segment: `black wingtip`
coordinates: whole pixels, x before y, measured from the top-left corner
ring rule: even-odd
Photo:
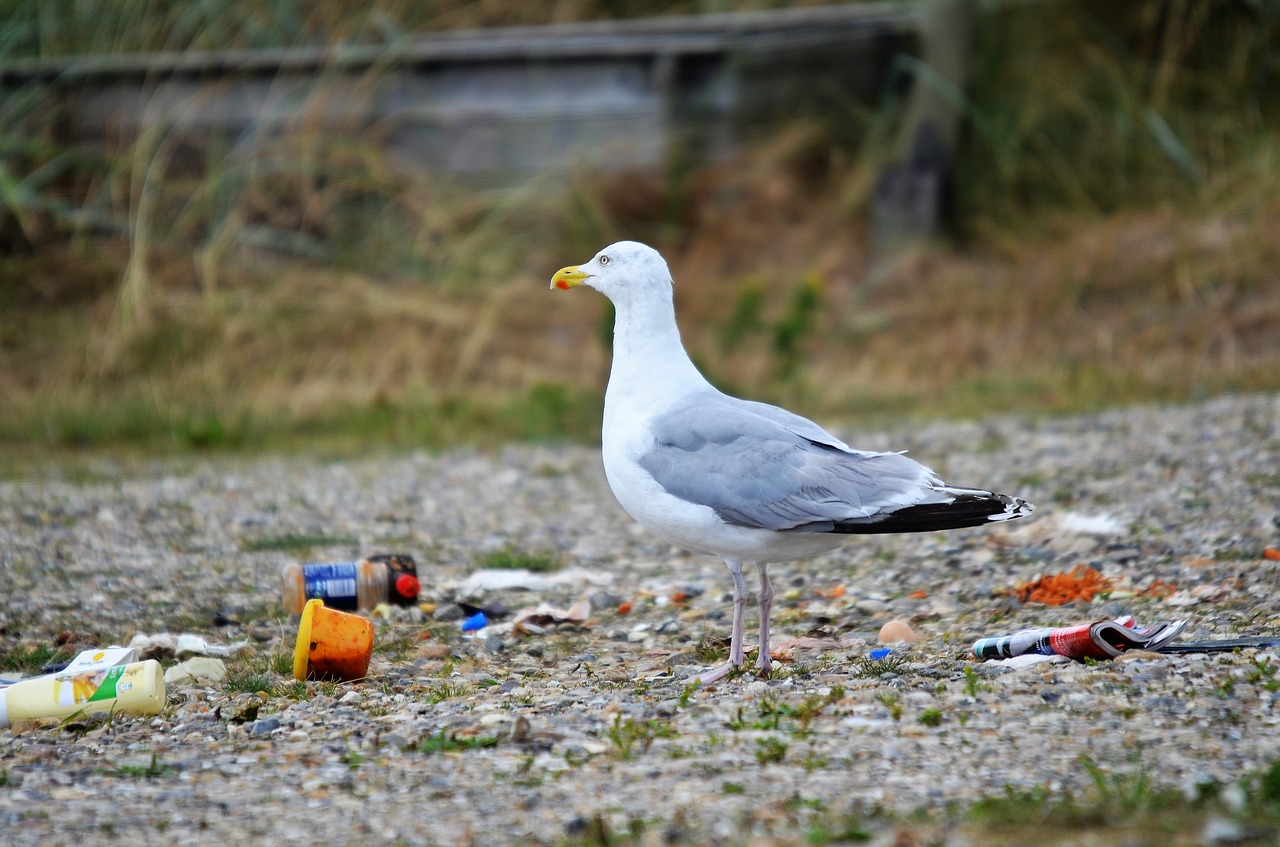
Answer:
[[[844,521],[836,523],[831,531],[846,534],[885,534],[945,530],[979,526],[990,523],[999,523],[1029,516],[1035,507],[1022,498],[982,491],[960,492],[951,502],[921,504],[905,507],[893,512],[855,521]]]

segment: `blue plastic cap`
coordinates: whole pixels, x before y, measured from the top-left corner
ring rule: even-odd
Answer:
[[[484,628],[489,622],[485,613],[481,611],[464,620],[461,627],[463,632],[475,631]]]
[[[884,658],[891,654],[891,649],[887,648],[881,648],[870,651],[869,658],[873,660],[879,660]]]

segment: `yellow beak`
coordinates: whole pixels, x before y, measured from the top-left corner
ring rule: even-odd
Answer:
[[[580,266],[568,266],[557,271],[553,276],[551,282],[551,287],[566,290],[581,285],[590,275],[580,270]]]

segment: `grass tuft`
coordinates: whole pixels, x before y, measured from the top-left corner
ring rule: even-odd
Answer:
[[[496,746],[500,740],[496,737],[484,736],[461,736],[456,733],[448,733],[442,728],[437,735],[429,735],[411,749],[419,753],[428,754],[464,751],[488,748]]]
[[[543,553],[533,553],[520,551],[510,547],[500,549],[482,555],[477,563],[480,568],[495,569],[520,569],[538,572],[548,572],[559,570],[562,566],[560,560],[551,554]]]
[[[248,552],[284,552],[296,554],[306,554],[315,548],[328,547],[351,547],[359,542],[352,536],[332,536],[288,533],[283,535],[246,540],[242,542],[243,549]]]
[[[60,648],[41,645],[31,646],[17,645],[0,651],[0,670],[9,671],[17,671],[29,674],[36,673],[43,666],[71,660],[75,655]]]
[[[650,719],[640,722],[628,717],[625,722],[620,715],[615,715],[614,720],[607,730],[607,736],[613,747],[613,755],[618,760],[627,761],[637,758],[640,754],[647,751],[656,739],[668,739],[678,737],[678,733],[670,722],[658,719]]]

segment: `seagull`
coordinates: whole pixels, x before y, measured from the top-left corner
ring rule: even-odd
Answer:
[[[697,677],[702,684],[714,683],[744,665],[743,630],[748,593],[742,568],[753,564],[759,573],[759,673],[770,671],[769,626],[774,593],[767,571],[768,565],[810,557],[839,547],[851,535],[931,531],[1000,523],[1029,515],[1034,507],[1023,499],[985,490],[946,485],[928,468],[900,453],[855,450],[811,421],[776,406],[736,398],[720,392],[699,373],[683,347],[675,317],[672,276],[662,256],[651,247],[631,240],[608,245],[584,265],[564,267],[552,276],[551,287],[564,290],[586,285],[607,297],[615,307],[612,365],[606,390],[602,429],[602,457],[607,480],[619,504],[641,525],[676,547],[722,557],[733,579],[733,620],[728,664]]]

